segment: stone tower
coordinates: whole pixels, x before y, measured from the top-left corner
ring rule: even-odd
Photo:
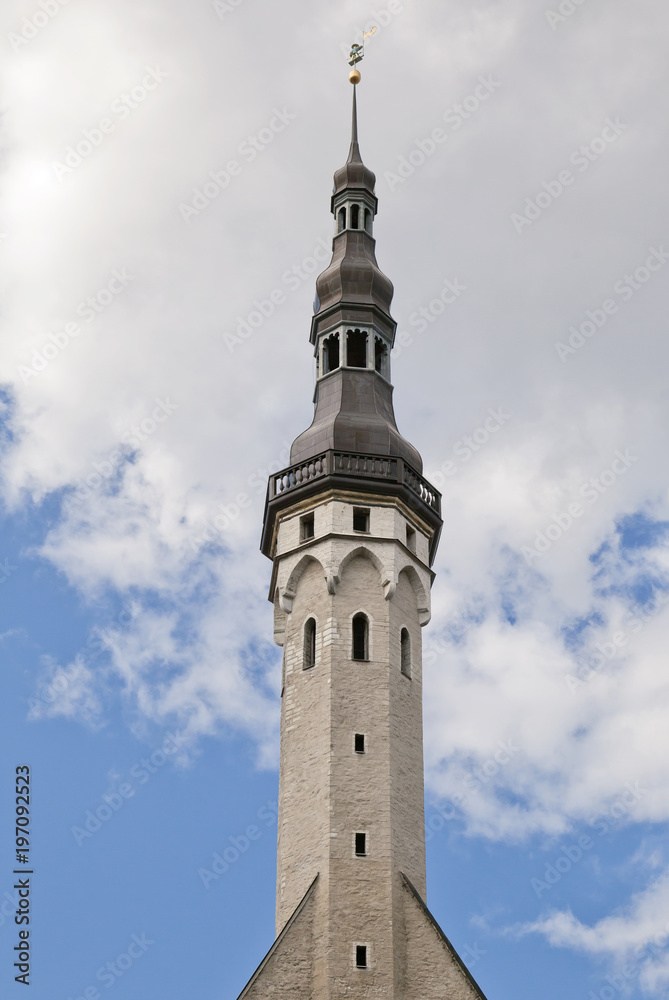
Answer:
[[[276,941],[240,996],[246,1000],[333,1000],[341,997],[398,1000],[469,1000],[483,996],[424,903],[426,892],[423,781],[421,629],[430,619],[431,568],[441,527],[440,495],[422,476],[422,456],[397,430],[393,409],[390,358],[396,327],[390,313],[393,285],[377,266],[373,228],[377,207],[374,174],[362,163],[357,136],[356,87],[354,82],[352,136],[347,163],[335,173],[331,207],[335,222],[332,262],[316,281],[317,295],[310,333],[317,364],[314,422],[292,444],[290,468],[270,477],[261,550],[274,562],[269,595],[274,605],[274,640],[283,647],[283,659],[276,921]]]

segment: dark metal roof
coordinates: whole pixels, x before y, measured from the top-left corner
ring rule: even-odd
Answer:
[[[422,470],[421,455],[398,431],[393,410],[392,386],[373,369],[341,368],[320,379],[316,386],[314,419],[311,426],[296,439],[291,449],[291,462],[301,462],[326,449],[400,457],[418,471]],[[392,281],[378,268],[375,253],[375,239],[363,229],[347,229],[334,236],[332,261],[316,280],[317,306],[312,322],[311,342],[315,343],[320,332],[341,324],[345,327],[372,326],[387,338],[388,346],[392,346],[396,325],[390,313],[393,291]],[[362,162],[358,142],[356,90],[354,86],[351,142],[347,164],[335,173],[335,191],[341,193],[351,189],[352,196],[361,187],[373,197],[375,176]]]
[[[326,270],[315,280],[319,307],[313,322],[316,326],[322,314],[339,302],[354,305],[375,305],[390,317],[390,307],[394,291],[392,281],[379,269],[376,259],[374,238],[363,230],[345,230],[334,237],[333,244],[333,257]]]
[[[374,305],[381,309],[392,322],[389,311],[393,295],[393,284],[379,269],[375,254],[375,240],[362,226],[359,230],[346,229],[333,238],[333,257],[329,266],[318,278],[316,283],[317,305],[314,323],[335,304]],[[377,208],[377,200],[374,192],[376,176],[362,161],[358,141],[356,85],[353,91],[351,144],[346,164],[334,173],[334,189],[331,201],[331,210],[334,215],[334,204],[337,196],[348,193],[355,198],[367,194],[367,204],[371,203],[375,215]]]
[[[434,526],[432,557],[436,548],[441,521],[436,491],[422,480],[422,459],[416,448],[399,433],[393,410],[393,387],[380,372],[370,368],[341,367],[321,377],[316,384],[314,417],[311,426],[296,438],[291,449],[291,468],[284,477],[291,487],[268,493],[262,548],[268,556],[271,552],[274,521],[280,510],[319,490],[341,488],[362,493],[388,492],[401,497]],[[360,327],[374,330],[391,349],[396,327],[390,312],[394,285],[377,266],[374,237],[363,229],[345,229],[333,238],[333,256],[327,268],[317,277],[315,311],[311,327],[311,342],[315,344],[320,333],[338,328],[343,331]],[[335,198],[350,191],[351,201],[362,200],[376,211],[375,176],[362,162],[358,143],[356,89],[354,85],[351,145],[346,164],[335,173]],[[372,467],[385,462],[390,472],[366,474]],[[303,472],[313,466],[323,471],[316,477]],[[326,473],[321,469],[324,455],[330,456]]]
[[[315,415],[311,426],[293,442],[290,457],[291,464],[302,462],[327,449],[339,451],[400,457],[420,473],[422,469],[422,459],[418,451],[398,431],[393,410],[392,399],[393,387],[372,369],[336,369],[317,383]]]
[[[345,165],[337,170],[334,175],[333,203],[336,195],[349,188],[358,190],[362,189],[368,192],[376,202],[374,192],[376,176],[362,161],[358,141],[357,118],[357,110],[356,85],[353,90],[352,129],[351,142],[348,157]]]

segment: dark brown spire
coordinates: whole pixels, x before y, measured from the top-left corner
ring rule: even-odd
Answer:
[[[383,315],[382,321],[390,336],[394,335],[395,324],[390,314],[393,291],[392,282],[379,269],[375,255],[375,241],[372,234],[372,223],[379,203],[375,195],[375,174],[363,163],[358,142],[357,88],[353,85],[351,140],[346,164],[335,172],[331,209],[337,220],[341,210],[349,214],[343,226],[339,226],[333,242],[333,256],[329,265],[316,280],[317,306],[313,322],[311,339],[314,344],[320,320],[344,304],[354,307],[371,307]],[[358,220],[352,225],[350,212],[359,212]]]
[[[338,169],[334,175],[333,206],[335,197],[348,188],[354,191],[364,190],[374,198],[375,210],[377,201],[374,194],[375,182],[376,178],[374,173],[364,165],[359,148],[358,135],[356,84],[353,88],[351,140],[347,161],[344,166]]]
[[[318,346],[320,338],[334,328],[340,328],[338,371],[322,371],[316,390],[316,410],[312,426],[295,440],[291,452],[291,461],[299,462],[324,449],[400,457],[420,473],[422,466],[421,454],[398,432],[393,411],[389,360],[378,367],[360,367],[358,363],[344,363],[348,327],[367,330],[371,343],[389,356],[397,326],[390,313],[394,285],[377,265],[372,225],[378,202],[374,193],[375,174],[363,164],[358,143],[357,100],[355,83],[353,89],[351,141],[347,161],[336,173],[332,207],[338,230],[333,240],[333,254],[330,264],[316,279],[316,308],[312,323],[311,342]]]
[[[352,114],[352,122],[351,143],[348,160],[350,162],[355,159],[361,161],[358,145],[357,109],[357,87],[355,84],[353,87]]]
[[[335,172],[331,209],[335,219],[332,260],[316,281],[316,298],[310,338],[315,350],[318,368],[313,424],[293,441],[290,454],[291,468],[274,478],[270,487],[262,549],[269,554],[272,543],[274,519],[278,510],[294,501],[297,490],[307,496],[328,486],[365,491],[397,493],[438,528],[440,524],[438,494],[422,478],[422,460],[418,450],[400,434],[394,416],[390,375],[390,355],[397,327],[390,312],[394,285],[376,262],[373,223],[377,210],[374,173],[363,163],[359,148],[356,83],[353,90],[351,138],[347,162]]]

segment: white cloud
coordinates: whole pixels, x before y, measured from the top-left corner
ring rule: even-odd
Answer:
[[[77,656],[72,662],[63,667],[51,657],[45,655],[42,659],[42,669],[35,697],[30,699],[28,718],[34,721],[46,718],[62,717],[81,721],[94,728],[100,727],[103,708],[96,685],[94,675],[81,656]]]
[[[669,935],[669,872],[665,871],[644,890],[633,897],[628,906],[590,926],[584,924],[569,911],[556,912],[520,928],[519,934],[538,933],[544,935],[550,944],[557,947],[574,949],[595,956],[611,960],[614,964],[614,976],[627,987],[637,979],[644,992],[661,996],[658,991],[669,984],[669,958],[666,953],[666,946]]]
[[[496,406],[513,417],[447,480],[429,649],[453,615],[472,607],[478,618],[458,643],[438,647],[426,670],[426,746],[430,789],[447,797],[508,738],[523,749],[462,806],[472,832],[516,839],[538,830],[556,833],[609,807],[629,781],[649,788],[629,820],[668,820],[664,617],[659,613],[634,633],[620,655],[572,694],[564,680],[577,666],[562,629],[582,616],[600,616],[586,631],[589,655],[618,631],[632,631],[622,585],[667,572],[667,550],[659,545],[629,558],[614,547],[598,566],[617,589],[604,593],[590,558],[613,536],[617,518],[639,511],[666,520],[666,283],[662,275],[646,283],[563,365],[554,349],[665,239],[660,207],[665,197],[667,64],[661,43],[669,15],[659,0],[647,0],[639,11],[588,6],[553,33],[541,12],[513,0],[453,10],[435,2],[409,6],[370,43],[359,100],[362,151],[378,178],[377,256],[396,286],[395,316],[415,337],[394,366],[400,429],[422,449],[427,470],[438,470]],[[107,591],[140,599],[145,610],[109,644],[109,663],[133,715],[166,724],[175,717],[194,734],[236,724],[258,737],[263,762],[272,760],[278,713],[275,695],[279,653],[257,645],[270,638],[269,565],[257,551],[265,477],[311,417],[312,360],[307,340],[314,276],[302,282],[244,344],[230,354],[223,337],[305,259],[328,230],[330,175],[346,156],[349,89],[340,49],[361,16],[358,3],[265,6],[259,30],[251,2],[221,20],[210,5],[190,9],[169,1],[139,21],[129,0],[84,8],[70,5],[2,68],[6,103],[1,219],[4,305],[0,374],[13,399],[3,462],[3,496],[11,507],[65,493],[61,514],[46,525],[41,551],[87,599]],[[521,236],[511,224],[513,214],[616,114],[629,124],[623,135]],[[488,72],[501,88],[392,194],[383,174]],[[185,225],[178,207],[268,121],[276,106],[297,116],[198,217]],[[58,181],[51,165],[141,79],[148,66],[161,66],[166,79],[69,175]],[[521,554],[628,448],[638,458],[529,566]],[[408,321],[456,273],[468,290],[439,320],[418,334]],[[77,310],[124,267],[134,278],[90,323]],[[20,375],[55,334],[77,319],[82,330],[35,375]],[[166,396],[179,404],[173,415],[136,446],[126,436]],[[67,703],[70,717],[104,693],[102,672],[88,664],[87,695]],[[76,503],[71,495],[118,451],[113,472]],[[582,54],[605,35],[608,49],[594,62]]]

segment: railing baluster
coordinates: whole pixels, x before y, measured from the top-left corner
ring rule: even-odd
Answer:
[[[320,477],[335,474],[358,476],[369,479],[385,479],[404,484],[428,506],[439,514],[441,506],[440,495],[436,493],[427,481],[399,457],[392,457],[340,452],[329,450],[317,456],[280,472],[270,478],[269,495],[271,499]]]

